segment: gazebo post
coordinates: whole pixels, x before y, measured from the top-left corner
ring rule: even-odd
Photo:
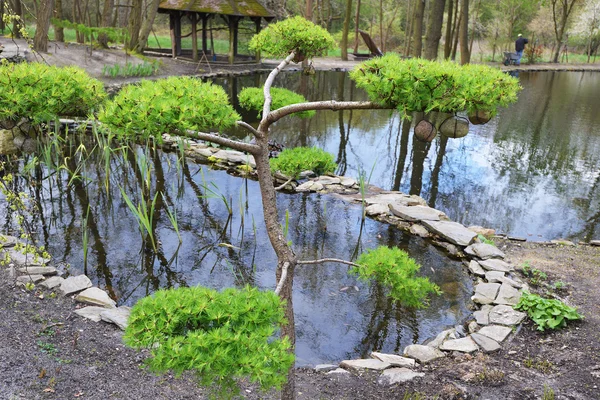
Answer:
[[[207,55],[207,28],[208,14],[202,13],[200,15],[202,23],[202,49],[204,54]]]
[[[192,57],[194,61],[198,61],[198,51],[197,30],[197,14],[194,12],[191,13],[192,37]]]
[[[181,15],[179,11],[174,11],[169,13],[170,28],[170,32],[172,45],[172,55],[174,59],[181,54]]]
[[[252,18],[253,22],[254,21],[256,29],[256,34],[259,34],[261,30],[261,18],[259,17],[257,18]],[[257,64],[260,63],[261,58],[259,49],[258,51],[257,49],[255,56],[256,62]]]
[[[228,16],[229,34],[229,64],[233,64],[238,50],[237,42],[238,38],[239,17],[233,16]]]

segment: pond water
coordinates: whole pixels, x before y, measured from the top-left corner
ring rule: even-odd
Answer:
[[[339,165],[338,173],[356,177],[361,170],[372,176],[370,182],[385,189],[393,189],[423,196],[430,205],[443,211],[452,219],[467,225],[480,225],[493,228],[499,232],[538,241],[562,238],[587,241],[600,238],[600,72],[521,72],[519,78],[523,89],[517,102],[501,112],[487,125],[471,126],[469,135],[460,139],[444,139],[439,136],[429,145],[413,140],[409,123],[403,124],[397,113],[386,111],[319,112],[312,120],[289,118],[281,121],[272,129],[272,137],[288,146],[318,146],[334,154]],[[364,92],[356,90],[343,72],[318,72],[314,77],[301,77],[297,74],[284,74],[276,84],[301,92],[310,100],[340,99],[347,100],[366,100]],[[262,82],[265,77],[244,77],[220,81],[230,91]]]

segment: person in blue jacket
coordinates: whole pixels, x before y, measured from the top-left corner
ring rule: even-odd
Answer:
[[[520,65],[520,63],[523,53],[525,46],[528,42],[528,39],[524,38],[522,34],[518,34],[518,38],[515,42],[515,48],[518,58],[516,62],[516,65]]]

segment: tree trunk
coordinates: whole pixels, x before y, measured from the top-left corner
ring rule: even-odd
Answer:
[[[358,53],[359,41],[359,34],[358,29],[359,31],[360,10],[361,4],[361,0],[357,0],[356,10],[355,19],[355,30],[354,53]]]
[[[414,47],[412,53],[413,57],[421,57],[422,49],[422,38],[423,24],[425,4],[425,0],[417,0],[414,17],[414,21],[413,36]]]
[[[568,19],[577,0],[552,0],[552,7],[554,27],[556,42],[556,46],[553,57],[552,62],[558,63],[558,58],[563,44],[565,29],[567,25]]]
[[[345,17],[344,21],[342,38],[341,47],[341,58],[344,62],[348,60],[348,50],[347,52],[348,45],[348,41],[349,27],[351,16],[352,0],[346,0],[346,4]]]
[[[411,12],[411,8],[412,0],[407,0],[406,23],[405,41],[404,50],[404,55],[407,56],[411,55],[410,51],[412,34],[413,22],[412,13],[413,15],[415,11]]]
[[[461,23],[462,18],[462,14],[458,13],[458,1],[456,5],[457,6],[456,11],[457,9],[457,18],[458,18],[455,23],[453,39],[453,45],[451,53],[451,58],[453,61],[456,59],[456,55],[458,47],[459,31],[459,27]]]
[[[48,48],[48,33],[50,24],[50,20],[54,7],[54,0],[41,0],[38,8],[36,17],[37,21],[36,26],[36,32],[34,37],[33,50],[40,52],[47,52]]]
[[[429,21],[428,22],[426,33],[426,40],[424,58],[429,60],[433,60],[437,59],[440,39],[441,39],[442,33],[443,18],[445,6],[445,0],[432,0],[431,4]]]
[[[481,0],[479,0],[476,8],[475,13],[472,24],[471,34],[469,46],[469,54],[472,54],[472,50],[474,41],[475,33],[475,25],[479,15],[479,12],[481,4]]]
[[[132,5],[130,10],[128,27],[129,37],[129,42],[127,45],[127,50],[134,50],[138,46],[140,35],[140,31],[142,24],[142,12],[143,0],[132,0]]]
[[[380,43],[381,51],[385,53],[385,46],[383,34],[383,0],[379,0],[379,27],[380,33],[379,31],[380,37]]]
[[[113,0],[105,0],[102,15],[102,22],[101,27],[110,27],[112,22],[112,13],[115,5]],[[98,37],[98,41],[99,45],[103,48],[108,48],[108,35],[104,34],[100,34]]]
[[[470,61],[470,55],[468,45],[468,14],[469,0],[461,0],[461,19],[459,29],[459,34],[460,50],[461,58],[460,65],[468,64]]]
[[[161,0],[152,0],[152,4],[150,5],[150,9],[148,14],[142,25],[137,44],[134,49],[137,53],[142,53],[145,47],[155,19],[158,9]]]
[[[21,0],[13,0],[13,5],[12,10],[14,14],[20,17],[20,19],[13,19],[12,33],[14,38],[22,38],[22,34],[20,30],[24,28],[23,21],[23,16]]]
[[[55,0],[55,18],[60,21],[64,20],[63,19],[63,9],[62,0]],[[55,33],[55,41],[60,42],[64,42],[64,29],[61,27],[56,27],[55,25],[54,29]]]
[[[454,18],[453,13],[453,8],[455,0],[449,0],[448,5],[447,21],[446,28],[444,48],[444,59],[448,59],[450,57],[452,48],[452,38],[453,40],[452,30]]]

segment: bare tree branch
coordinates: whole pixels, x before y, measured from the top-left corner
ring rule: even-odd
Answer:
[[[275,290],[275,294],[279,295],[280,292],[284,284],[287,277],[288,270],[289,264],[290,266],[289,262],[285,262],[282,268],[282,272],[280,280]]]
[[[296,265],[303,265],[320,264],[328,262],[332,262],[344,264],[357,267],[361,267],[360,265],[352,262],[340,259],[332,258],[323,258],[325,259],[311,260],[297,261]]]
[[[270,73],[264,85],[263,91],[264,95],[264,103],[263,108],[262,119],[260,124],[259,131],[263,131],[261,128],[263,124],[267,123],[267,119],[270,115],[270,111],[271,107],[272,99],[270,92],[270,90],[275,78],[286,66],[290,64],[291,60],[295,58],[295,52],[293,51]]]
[[[395,107],[380,105],[372,102],[364,101],[361,102],[357,101],[338,101],[332,100],[330,101],[322,101],[301,103],[289,105],[278,109],[269,113],[267,120],[269,125],[290,114],[297,112],[315,110],[330,110],[334,111],[341,110],[372,109],[392,109]]]
[[[256,129],[249,124],[243,121],[236,121],[236,124],[239,126],[244,128],[249,131],[255,136],[259,136],[260,134]]]
[[[290,183],[290,182],[294,180],[293,176],[292,178],[291,176],[286,182],[279,186],[275,187],[275,190],[278,191],[284,189],[286,185]]]
[[[240,142],[235,140],[228,139],[215,134],[210,133],[198,132],[189,130],[181,135],[210,142],[229,147],[236,150],[250,153],[254,155],[260,151],[260,146],[253,144]]]

